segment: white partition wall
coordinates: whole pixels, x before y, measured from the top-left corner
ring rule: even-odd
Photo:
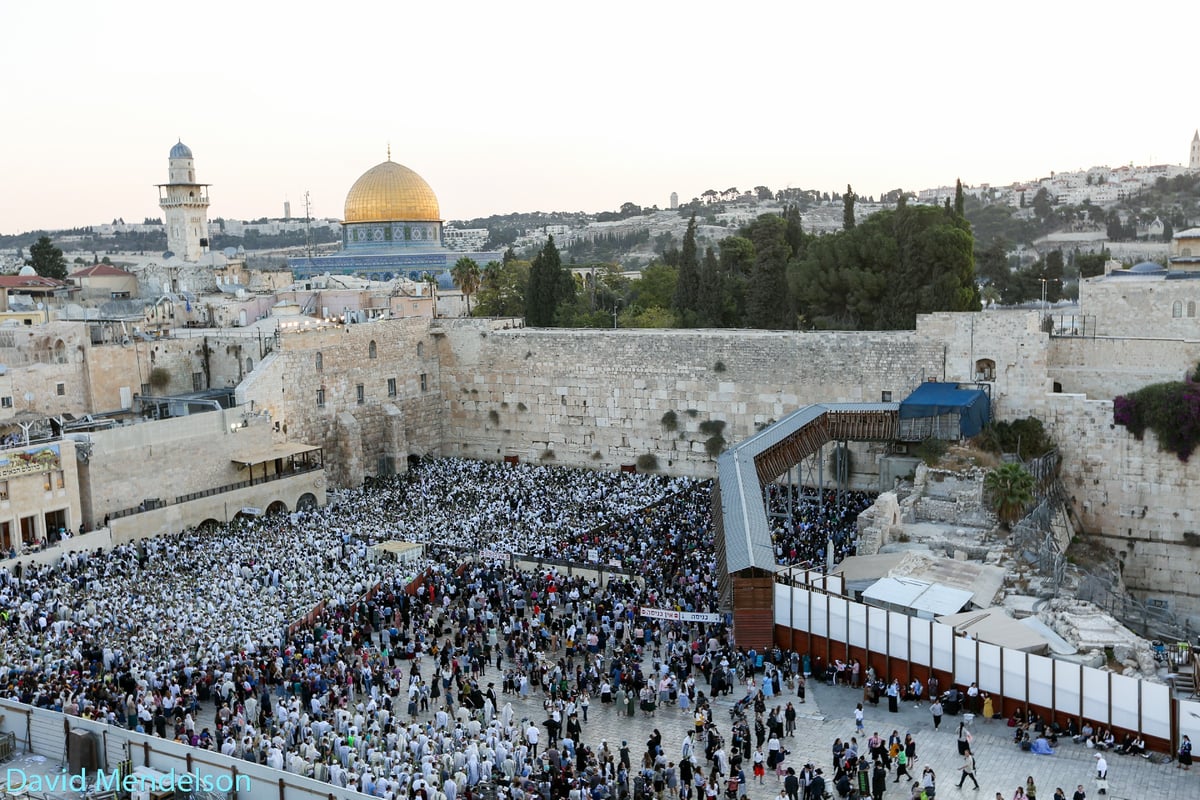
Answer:
[[[995,645],[981,642],[978,646],[979,660],[978,683],[980,690],[986,692],[994,694],[1007,694],[1008,687],[1001,684],[1001,648]]]
[[[1003,695],[1007,698],[1015,699],[1024,702],[1028,701],[1026,694],[1027,671],[1026,664],[1027,654],[1022,651],[1004,648],[996,648],[1004,652],[1003,675]]]
[[[1140,680],[1121,675],[1111,674],[1111,725],[1129,730],[1140,730]]]
[[[933,668],[938,671],[954,673],[954,633],[952,627],[944,624],[935,622],[932,627],[934,661]]]
[[[973,682],[1008,703],[1029,704],[1062,717],[1081,717],[1106,726],[1142,733],[1161,742],[1172,741],[1172,699],[1167,686],[956,636],[949,626],[866,605],[805,586],[776,586],[776,624],[829,640],[829,654],[840,659],[849,647],[866,650],[871,664],[884,663],[869,656],[885,656],[897,674],[880,674],[880,679],[906,678],[911,671],[902,662],[952,675],[955,683],[963,687]],[[814,642],[814,657],[824,657],[827,652],[823,643]],[[1194,720],[1196,733],[1200,735],[1200,717]],[[1200,715],[1200,703],[1192,705]]]
[[[931,656],[931,629],[933,624],[931,621],[917,618],[910,618],[910,640],[909,644],[910,658],[912,662],[925,667],[932,667]]]
[[[896,612],[889,611],[887,615],[889,628],[889,635],[887,652],[890,657],[908,660],[909,654],[908,622],[910,618],[906,615]]]
[[[1053,661],[1054,675],[1055,707],[1059,712],[1073,716],[1079,716],[1082,712],[1082,666],[1068,662]]]
[[[849,631],[851,647],[867,648],[867,606],[860,603],[852,602],[848,604],[850,630]]]
[[[1097,720],[1107,720],[1108,716],[1110,699],[1109,688],[1109,678],[1112,674],[1089,667],[1083,667],[1083,699],[1082,716]]]
[[[1053,661],[1047,657],[1036,655],[1028,655],[1027,660],[1029,695],[1029,703],[1058,711],[1054,697]]]

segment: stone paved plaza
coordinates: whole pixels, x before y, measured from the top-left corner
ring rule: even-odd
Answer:
[[[1005,800],[1032,774],[1042,800],[1051,800],[1055,787],[1062,787],[1069,799],[1079,784],[1083,784],[1089,800],[1192,800],[1200,797],[1200,770],[1182,771],[1173,764],[1154,764],[1142,758],[1109,753],[1109,793],[1104,797],[1095,791],[1094,751],[1063,739],[1054,756],[1037,756],[1020,750],[1011,742],[1012,730],[1001,721],[976,720],[971,724],[980,790],[955,788],[960,776],[955,734],[961,717],[944,716],[940,730],[935,733],[927,705],[902,704],[897,714],[888,713],[885,701],[878,706],[866,705],[865,736],[858,736],[861,745],[876,729],[885,739],[895,729],[902,737],[911,731],[917,743],[916,776],[928,764],[936,770],[938,798],[972,797],[993,800],[998,791]],[[862,691],[840,686],[832,687],[810,679],[804,706],[786,687],[777,704],[796,703],[798,717],[795,737],[783,741],[790,754],[784,765],[799,769],[808,761],[823,769],[832,789],[831,745],[837,736],[847,740],[855,734],[853,713]],[[635,767],[654,728],[660,731],[668,759],[678,762],[684,734],[692,729],[692,717],[675,707],[660,707],[652,717],[640,712],[634,719],[618,714],[614,706],[604,707],[593,697],[582,741],[597,749],[603,738],[614,752],[627,739]],[[512,702],[515,720],[526,718],[541,722],[545,717],[542,692],[535,692],[525,702],[515,695],[499,695],[499,705]],[[715,701],[714,720],[728,742],[733,701],[744,695],[742,691]],[[747,796],[753,800],[776,800],[780,786],[769,773],[763,786],[751,782]],[[885,798],[908,800],[907,783],[889,783]],[[205,703],[198,724],[213,725],[212,703]],[[501,685],[500,674],[491,666],[481,680]],[[422,674],[428,680],[433,673],[429,658],[424,660]],[[698,749],[702,767],[708,772],[701,745]],[[643,665],[649,675],[649,659]]]

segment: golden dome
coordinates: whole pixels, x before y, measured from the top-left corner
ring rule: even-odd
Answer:
[[[363,174],[353,185],[346,198],[344,212],[344,223],[399,221],[440,221],[439,205],[436,196],[430,186],[418,174],[406,167],[388,160],[373,167]]]

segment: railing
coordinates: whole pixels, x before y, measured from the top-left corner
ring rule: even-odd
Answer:
[[[1047,314],[1044,318],[1044,328],[1052,338],[1095,338],[1097,322],[1095,315],[1071,315],[1061,314],[1057,315]]]
[[[290,471],[242,481],[178,496],[172,501],[160,501],[152,506],[147,506],[143,503],[138,506],[124,509],[114,512],[109,512],[107,516],[111,520],[146,512],[172,505],[180,504],[199,499],[271,482],[323,469],[323,463],[313,465],[298,465]]]

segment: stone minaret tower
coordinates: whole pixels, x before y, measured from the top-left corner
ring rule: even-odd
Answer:
[[[180,141],[169,152],[169,183],[158,185],[160,197],[159,206],[163,210],[169,250],[185,261],[196,262],[208,248],[208,231],[207,210],[209,203],[207,192],[208,184],[196,183],[192,150]]]
[[[1191,143],[1189,169],[1200,171],[1200,130],[1197,130]]]

